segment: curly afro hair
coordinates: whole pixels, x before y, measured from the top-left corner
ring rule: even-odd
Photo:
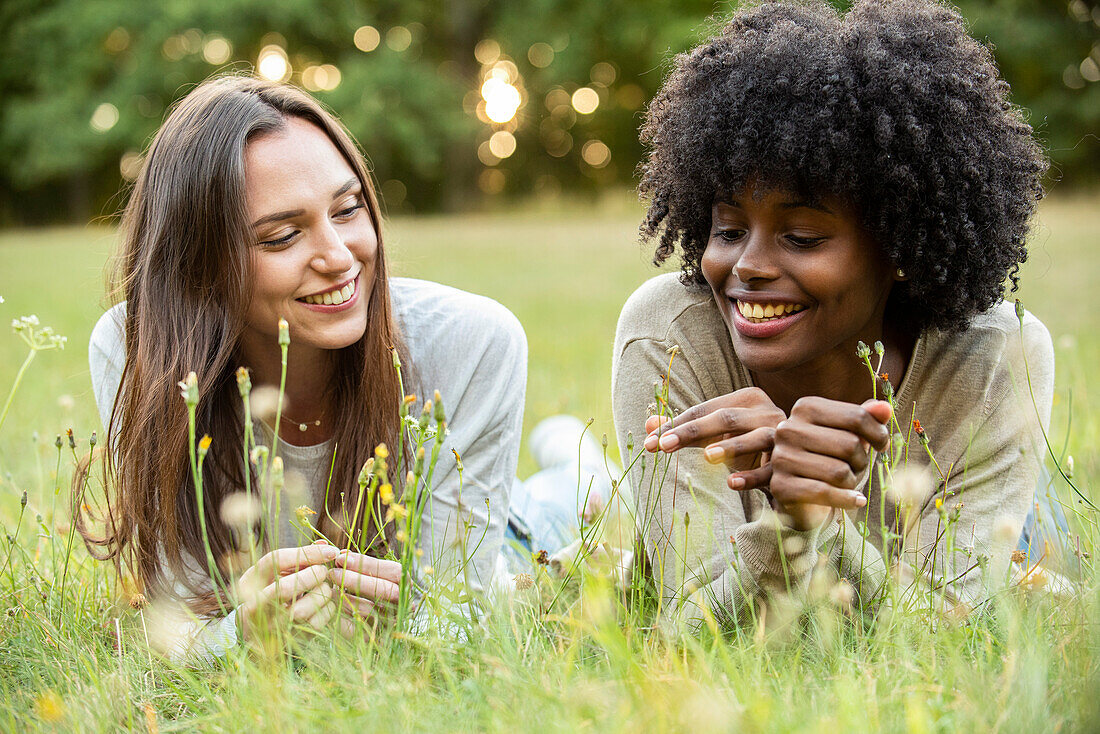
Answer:
[[[674,69],[650,105],[640,135],[649,152],[640,166],[640,192],[650,205],[640,233],[647,242],[656,239],[655,263],[663,262],[681,247],[683,283],[705,284],[699,264],[710,234],[712,205],[716,197],[743,190],[747,184],[813,196],[832,195],[848,201],[888,258],[909,276],[893,288],[887,317],[905,328],[957,330],[1002,299],[1006,275],[1016,289],[1019,264],[1025,260],[1030,218],[1042,194],[1047,161],[1021,111],[1009,102],[1009,87],[1000,77],[990,50],[967,35],[964,19],[935,0],[861,0],[844,16],[823,2],[770,2],[737,12],[717,37],[675,59]]]

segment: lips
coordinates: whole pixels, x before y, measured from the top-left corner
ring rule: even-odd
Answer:
[[[301,297],[295,300],[311,310],[327,313],[337,312],[345,310],[358,301],[360,290],[360,276],[359,275],[329,290]]]
[[[751,338],[766,338],[778,335],[802,319],[807,311],[804,305],[778,299],[765,301],[761,300],[747,301],[729,297],[733,326],[740,335]]]

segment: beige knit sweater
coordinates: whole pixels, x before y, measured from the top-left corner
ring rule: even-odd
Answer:
[[[857,511],[839,511],[820,529],[798,532],[780,526],[762,491],[735,492],[726,487],[726,470],[706,463],[700,449],[683,449],[669,456],[648,454],[632,464],[628,477],[636,497],[638,530],[662,595],[664,622],[697,622],[709,611],[725,626],[747,618],[751,606],[806,593],[815,565],[820,564],[852,584],[856,607],[872,610],[885,598],[885,581],[892,570],[899,579],[900,598],[977,606],[1004,578],[1008,561],[1030,507],[1045,447],[1038,427],[1049,422],[1054,373],[1053,349],[1045,326],[1027,313],[1022,328],[1011,304],[1003,303],[975,318],[965,332],[952,334],[929,330],[919,337],[896,397],[899,424],[906,433],[908,464],[929,469],[932,477],[904,502],[893,492],[882,492],[878,467],[860,477],[869,504]],[[629,432],[637,455],[645,435],[644,424],[654,405],[654,385],[669,372],[671,346],[680,347],[670,366],[669,405],[674,414],[703,401],[752,385],[751,376],[734,353],[728,331],[708,291],[683,286],[674,272],[649,280],[629,298],[620,316],[613,354],[613,412],[625,466]],[[936,470],[910,425],[914,417],[921,421],[940,470]]]

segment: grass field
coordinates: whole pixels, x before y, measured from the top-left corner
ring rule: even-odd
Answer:
[[[71,427],[82,440],[99,427],[87,373],[87,336],[103,308],[103,266],[114,244],[114,231],[103,227],[0,232],[0,319],[32,313],[70,339],[65,350],[40,353],[24,379],[0,434],[0,524],[19,540],[0,547],[0,730],[254,730],[263,722],[273,730],[378,730],[607,731],[671,729],[761,731],[1086,731],[1100,723],[1098,590],[1090,574],[1078,598],[1056,602],[1041,594],[1005,593],[996,604],[998,615],[966,623],[934,625],[914,615],[896,615],[868,630],[823,613],[804,632],[665,642],[607,601],[595,580],[581,592],[585,599],[550,619],[535,619],[529,607],[502,610],[467,642],[397,639],[373,645],[309,644],[290,657],[234,658],[218,670],[184,671],[149,658],[140,645],[140,618],[116,597],[108,570],[75,550],[68,591],[58,590],[55,553],[66,539],[48,530],[63,521],[71,460],[55,476],[54,436]],[[559,411],[595,419],[593,431],[613,435],[609,405],[610,348],[619,307],[636,286],[656,272],[635,234],[642,211],[625,196],[554,211],[535,208],[517,213],[395,219],[386,230],[388,255],[397,274],[426,278],[491,296],[513,310],[528,331],[530,366],[525,427]],[[1095,499],[1100,466],[1100,399],[1093,376],[1100,361],[1100,212],[1092,195],[1045,201],[1018,296],[1049,326],[1057,348],[1058,376],[1051,440],[1057,454],[1074,456],[1076,485]],[[0,335],[0,399],[5,396],[27,353],[15,334]],[[1081,527],[1084,549],[1091,554],[1098,534]],[[119,656],[111,640],[116,618],[125,643]],[[30,499],[21,525],[19,498],[25,489]],[[523,453],[520,474],[532,472],[534,463]],[[45,516],[36,538],[35,514]]]

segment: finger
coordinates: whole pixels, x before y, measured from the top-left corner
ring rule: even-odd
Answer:
[[[888,428],[863,406],[819,397],[801,398],[792,409],[791,418],[796,418],[814,424],[853,432],[880,451],[888,445],[889,433]],[[875,408],[876,412],[881,416],[881,408]]]
[[[879,400],[867,400],[861,406],[874,418],[884,425],[888,424],[893,416],[893,409],[889,402]]]
[[[305,622],[309,620],[326,604],[332,602],[333,588],[325,582],[307,592],[290,604],[289,611],[293,620],[299,622]]]
[[[716,442],[706,446],[704,450],[704,456],[708,462],[716,464],[725,461],[729,461],[741,456],[769,451],[774,447],[775,429],[770,427],[761,427],[752,430],[742,435]]]
[[[369,555],[356,553],[344,550],[334,561],[335,566],[345,568],[352,571],[380,578],[399,584],[403,574],[401,564],[395,561],[377,558]]]
[[[770,485],[770,490],[773,496],[781,505],[806,504],[814,504],[828,506],[846,510],[864,507],[867,503],[866,497],[859,491],[838,488],[817,480],[799,476],[783,475],[775,468]]]
[[[336,556],[338,549],[330,545],[315,544],[296,548],[282,548],[274,550],[264,555],[253,567],[256,573],[266,580],[274,578],[275,574],[282,575],[291,574],[313,565],[331,562]]]
[[[356,632],[356,626],[351,618],[342,615],[338,622],[341,635],[346,639],[352,639]]]
[[[646,419],[645,430],[647,434],[651,433],[664,423],[671,421],[671,418],[664,416],[653,415]]]
[[[775,441],[783,446],[794,446],[807,452],[835,458],[846,462],[854,472],[860,472],[868,465],[869,459],[867,454],[868,444],[858,435],[849,431],[817,425],[796,419],[784,421],[777,427]]]
[[[326,627],[336,614],[336,605],[330,598],[309,618],[307,622],[309,626],[318,631],[322,630]]]
[[[742,491],[757,488],[764,488],[768,487],[773,474],[773,467],[769,462],[762,466],[752,470],[738,472],[731,474],[727,477],[727,484],[730,488],[738,491]]]
[[[298,572],[285,576],[280,577],[260,591],[257,597],[257,603],[267,603],[275,601],[286,603],[295,599],[318,586],[325,580],[329,569],[324,566],[317,565],[306,568]]]
[[[742,408],[720,408],[698,419],[667,429],[659,436],[657,444],[661,450],[672,451],[688,447],[703,447],[722,440],[748,433],[760,427],[772,427],[785,418],[778,409]],[[647,435],[647,443],[651,439]]]
[[[328,571],[329,581],[342,591],[370,600],[396,602],[399,594],[399,586],[391,581],[373,576],[363,574],[341,568],[333,568]]]
[[[858,484],[858,477],[849,462],[833,457],[811,452],[797,447],[781,446],[773,453],[772,459],[773,471],[788,476],[803,477],[819,481],[843,489],[855,489]]]
[[[375,607],[375,603],[371,600],[362,598],[354,595],[345,593],[340,595],[337,603],[345,614],[366,618],[373,614]]]

